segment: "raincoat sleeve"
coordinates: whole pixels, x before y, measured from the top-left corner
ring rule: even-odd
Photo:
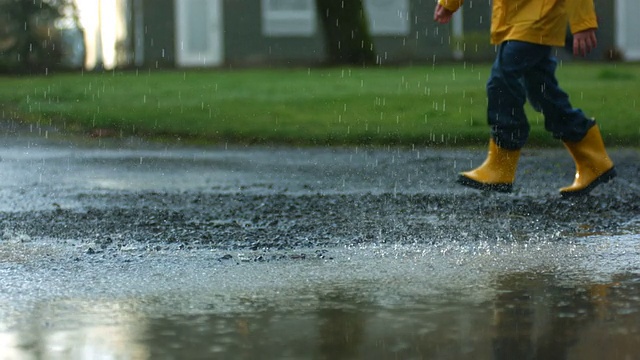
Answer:
[[[443,7],[453,12],[457,11],[462,5],[464,1],[465,0],[438,0],[438,3]]]
[[[567,0],[567,9],[571,31],[574,34],[585,30],[598,28],[597,17],[593,0]]]

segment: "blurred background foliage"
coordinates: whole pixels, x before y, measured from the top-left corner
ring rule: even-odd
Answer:
[[[84,63],[85,50],[82,29],[79,24],[76,4],[71,0],[0,0],[0,73],[29,73],[36,72],[40,73],[55,69],[81,69]]]

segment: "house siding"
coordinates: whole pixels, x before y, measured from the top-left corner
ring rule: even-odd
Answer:
[[[374,43],[380,64],[427,64],[457,60],[480,61],[492,61],[495,54],[495,47],[489,44],[489,33],[491,10],[486,2],[469,0],[465,4],[462,17],[464,29],[462,38],[452,38],[450,25],[437,25],[432,19],[434,4],[432,0],[410,0],[410,30],[406,36],[374,35]],[[263,34],[261,0],[223,0],[224,65],[230,67],[257,66],[297,66],[320,65],[326,60],[326,54],[323,35],[318,22],[314,34],[301,36],[270,36]],[[144,44],[144,67],[176,67],[174,0],[142,0],[143,4],[144,34],[142,35]],[[595,0],[600,21],[599,46],[590,57],[594,59],[607,59],[615,49],[615,10],[612,0]],[[558,54],[568,59],[572,56],[559,49]]]
[[[313,36],[301,36],[275,37],[265,36],[262,32],[262,20],[261,3],[257,0],[225,0],[223,4],[225,21],[224,29],[225,35],[225,62],[229,65],[248,66],[246,65],[307,64],[319,63],[324,59],[323,40],[318,30]]]
[[[597,34],[598,38],[598,47],[596,48],[591,56],[593,59],[604,60],[617,60],[618,58],[616,46],[615,33],[615,5],[613,0],[595,0],[596,11],[598,15],[599,27]]]
[[[144,32],[141,37],[143,42],[143,62],[145,66],[163,68],[170,67],[174,67],[176,63],[175,54],[175,13],[173,0],[143,0],[143,14],[142,19]],[[138,33],[133,36],[139,36]]]
[[[405,36],[374,36],[374,44],[381,64],[414,63],[429,63],[452,60],[452,55],[450,37],[450,28],[447,26],[439,26],[433,20],[433,12],[434,2],[430,0],[413,0],[410,4],[410,12],[409,16],[410,28],[409,34]]]

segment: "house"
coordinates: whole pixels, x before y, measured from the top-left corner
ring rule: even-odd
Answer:
[[[157,66],[201,67],[227,65],[232,66],[297,65],[321,64],[325,58],[324,46],[314,0],[133,0],[134,17],[133,32],[136,65]],[[364,0],[380,63],[431,61],[439,58],[446,59],[451,57],[449,34],[432,22],[433,4],[432,0]]]
[[[325,60],[324,42],[314,0],[117,0],[122,4],[121,15],[128,23],[126,46],[120,46],[118,51],[128,53],[118,57],[117,65],[155,68],[190,67],[300,66],[319,65]],[[380,64],[430,63],[459,60],[490,61],[494,57],[495,48],[489,44],[489,29],[491,12],[488,0],[466,0],[464,8],[449,25],[437,25],[432,19],[434,0],[363,0]],[[640,60],[640,37],[635,36],[640,30],[640,22],[635,21],[634,14],[640,13],[640,2],[636,0],[595,0],[600,21],[599,46],[590,57],[594,59],[611,59]],[[559,50],[560,55],[570,58],[569,54]]]

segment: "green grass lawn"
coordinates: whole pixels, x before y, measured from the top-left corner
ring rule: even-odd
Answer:
[[[179,138],[186,141],[205,142],[271,143],[332,145],[355,144],[445,145],[449,146],[485,144],[489,138],[485,117],[486,98],[484,88],[489,72],[489,65],[448,64],[436,66],[389,68],[333,68],[246,70],[132,71],[1,78],[0,101],[3,117],[52,125],[71,132],[90,132],[99,129],[119,136],[136,135],[169,140]],[[557,70],[561,86],[571,95],[572,103],[597,119],[608,144],[613,145],[638,146],[640,137],[640,64],[573,63],[562,66]],[[532,132],[529,144],[535,147],[558,143],[543,129],[543,117],[528,109]]]

